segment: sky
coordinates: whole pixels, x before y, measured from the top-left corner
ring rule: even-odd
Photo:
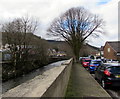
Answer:
[[[81,6],[88,10],[92,13],[94,14],[98,14],[105,22],[105,24],[104,28],[105,34],[100,36],[99,38],[94,38],[90,37],[87,39],[88,43],[92,45],[97,47],[104,46],[105,42],[108,41],[118,41],[118,4],[119,0],[0,0],[0,24],[7,22],[15,18],[16,18],[28,15],[29,16],[34,17],[38,19],[40,24],[38,29],[35,34],[42,37],[42,38],[49,39],[54,39],[51,37],[47,37],[49,36],[45,34],[47,33],[46,31],[49,26],[54,19],[55,18],[59,17],[62,14],[67,10],[73,7],[77,7]]]

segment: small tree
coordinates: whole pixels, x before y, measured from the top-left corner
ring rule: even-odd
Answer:
[[[30,50],[34,51],[34,57],[35,55],[34,59],[37,60],[34,62],[37,62],[37,65],[41,65],[39,66],[44,65],[48,63],[48,50],[49,46],[48,42],[40,37],[35,36],[32,40],[31,45],[35,46]],[[33,61],[34,61],[34,60],[33,59]]]
[[[11,22],[9,22],[5,24],[3,24],[2,28],[3,36],[2,38],[3,44],[9,44],[10,51],[12,56],[12,60],[14,64],[14,71],[16,72],[17,67],[19,69],[24,69],[25,67],[25,65],[20,65],[20,63],[25,64],[26,60],[27,62],[28,56],[28,52],[30,47],[30,43],[32,38],[31,34],[32,34],[36,31],[37,27],[38,21],[32,19],[28,17],[24,17],[15,19]]]
[[[54,20],[50,26],[48,30],[49,33],[47,34],[49,35],[61,37],[63,39],[68,43],[72,50],[73,51],[75,60],[78,61],[79,57],[79,53],[83,43],[90,35],[98,36],[99,35],[98,32],[100,32],[101,34],[102,30],[103,20],[101,19],[96,15],[92,14],[87,10],[81,7],[76,7],[78,8],[72,8],[67,11],[62,15]]]

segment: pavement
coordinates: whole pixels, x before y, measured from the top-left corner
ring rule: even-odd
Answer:
[[[76,64],[73,64],[71,72],[71,74],[68,86],[66,93],[66,97],[100,97],[100,98],[102,97],[106,99],[106,98],[110,98],[112,99],[111,97],[99,84],[90,74],[87,70],[78,63],[74,63]]]

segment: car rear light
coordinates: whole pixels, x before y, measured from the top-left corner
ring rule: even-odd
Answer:
[[[87,61],[85,64],[84,62],[84,65],[88,65]]]
[[[95,65],[90,65],[90,67],[94,66]]]
[[[105,75],[110,76],[112,74],[107,70],[105,70],[104,73]]]

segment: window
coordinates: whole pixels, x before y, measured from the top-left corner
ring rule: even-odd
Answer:
[[[101,70],[104,70],[106,68],[103,66],[101,66]]]
[[[113,73],[120,73],[120,66],[111,66],[113,67],[109,67],[108,70]]]
[[[98,72],[101,68],[101,66],[98,66],[96,69]]]
[[[91,62],[91,60],[84,60],[84,62]]]
[[[110,52],[110,48],[108,48],[108,52]]]

